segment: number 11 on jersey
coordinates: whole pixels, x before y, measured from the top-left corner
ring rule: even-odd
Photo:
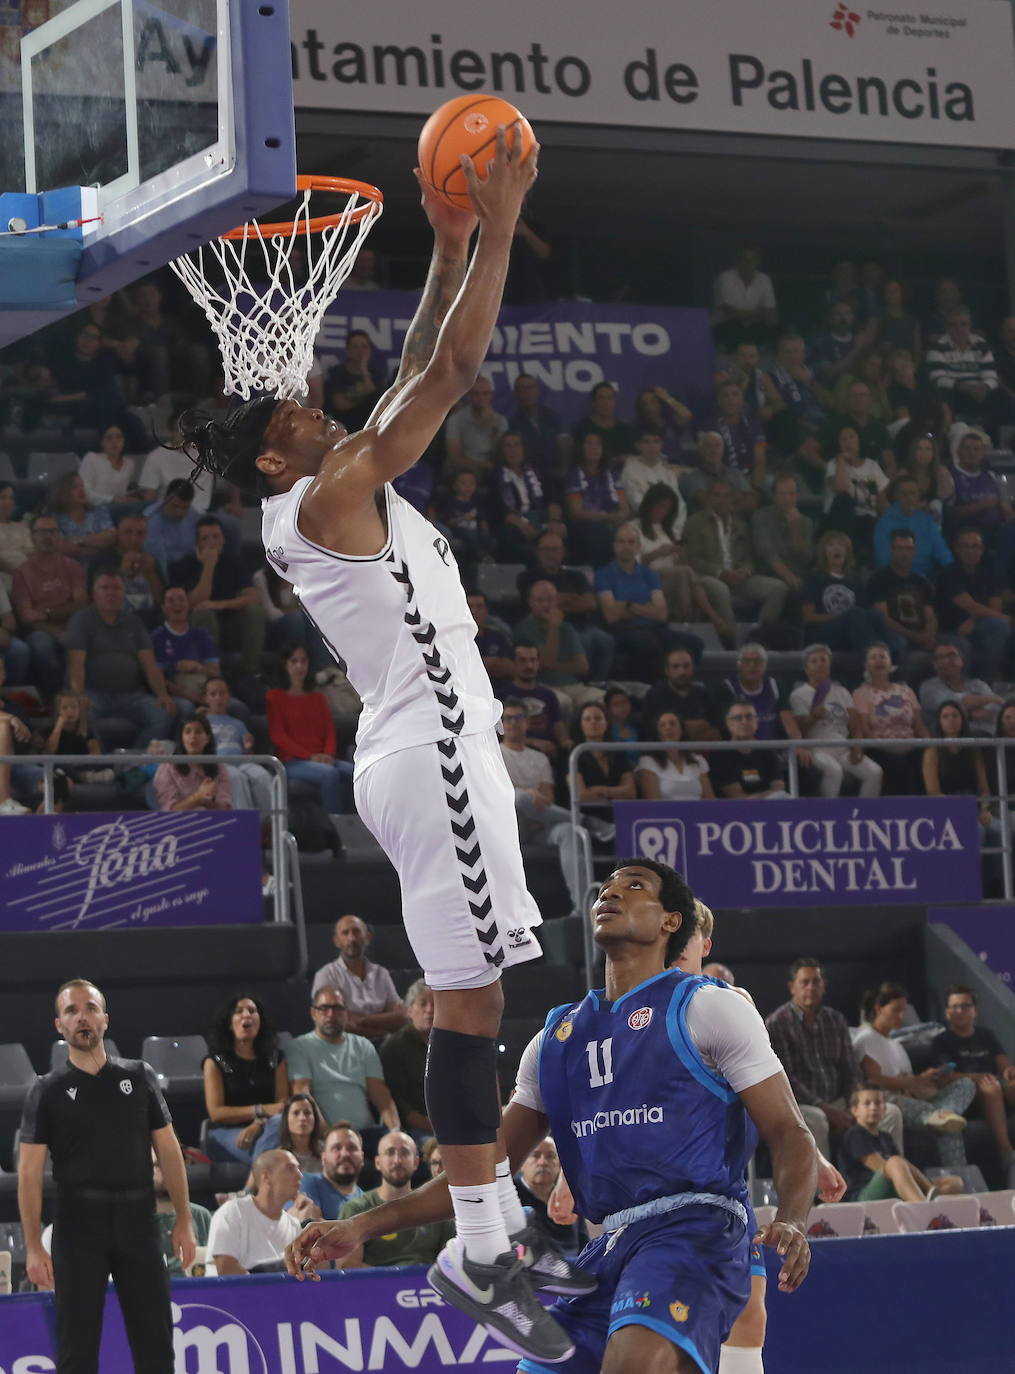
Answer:
[[[588,1042],[586,1049],[588,1060],[590,1076],[590,1086],[594,1088],[601,1087],[613,1081],[612,1055],[612,1037],[601,1042],[593,1041]],[[600,1070],[600,1055],[601,1054],[602,1067]]]

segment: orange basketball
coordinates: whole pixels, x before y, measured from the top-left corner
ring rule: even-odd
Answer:
[[[498,125],[510,126],[515,121],[522,121],[522,154],[527,156],[535,141],[532,128],[515,106],[495,94],[473,93],[454,98],[437,109],[422,128],[418,143],[418,161],[423,178],[454,206],[466,209],[470,208],[465,178],[459,159],[463,153],[472,157],[480,178],[485,178],[494,155]],[[509,144],[512,136],[509,128]]]

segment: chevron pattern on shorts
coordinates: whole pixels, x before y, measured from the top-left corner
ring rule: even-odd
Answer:
[[[440,710],[442,722],[451,736],[459,735],[465,723],[464,711],[459,705],[459,697],[451,680],[451,671],[442,661],[439,650],[434,645],[436,633],[435,627],[423,617],[416,602],[415,590],[408,567],[404,559],[396,560],[393,550],[386,560],[393,565],[389,570],[393,578],[404,587],[406,597],[405,624],[421,649],[421,655]]]
[[[436,744],[441,758],[441,769],[459,868],[476,934],[487,962],[498,968],[502,963],[505,955],[496,919],[492,914],[492,900],[481,846],[475,834],[476,828],[456,739],[451,737]]]

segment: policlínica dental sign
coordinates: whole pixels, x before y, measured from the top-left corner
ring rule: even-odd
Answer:
[[[943,902],[976,900],[981,894],[979,834],[976,798],[811,799],[686,802],[634,802],[616,804],[617,855],[647,857],[676,867],[709,904],[722,907],[851,904],[862,902]]]

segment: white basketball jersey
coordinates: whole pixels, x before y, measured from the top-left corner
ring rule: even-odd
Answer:
[[[263,500],[262,540],[269,560],[290,583],[364,703],[357,734],[356,765],[358,770],[389,753],[424,743],[485,731],[497,724],[501,711],[475,643],[476,628],[448,541],[388,484],[384,485],[388,534],[383,550],[371,556],[341,555],[310,542],[297,528],[300,503],[313,477],[299,480],[289,492]]]

